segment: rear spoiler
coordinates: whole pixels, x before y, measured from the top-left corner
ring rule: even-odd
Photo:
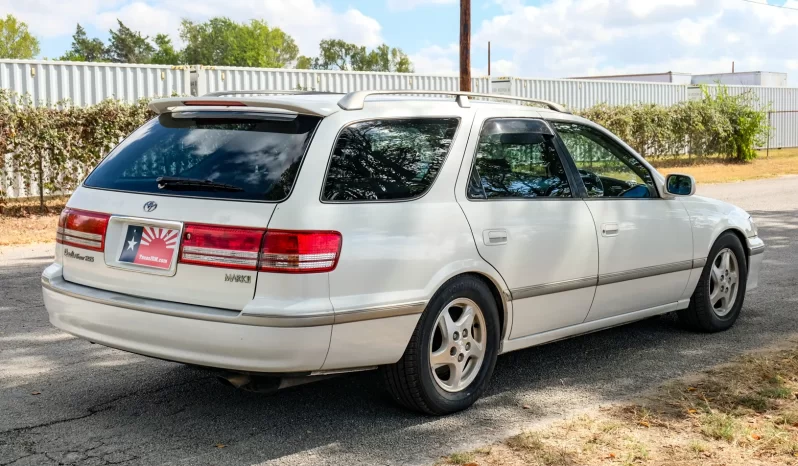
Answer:
[[[289,101],[278,97],[274,98],[235,98],[213,97],[175,97],[151,100],[148,107],[157,114],[188,111],[201,109],[205,111],[212,109],[216,111],[233,111],[262,112],[280,114],[301,114],[325,117],[337,109],[330,108],[331,112],[320,112],[318,102],[308,102],[309,105],[303,105],[303,102],[295,100]]]

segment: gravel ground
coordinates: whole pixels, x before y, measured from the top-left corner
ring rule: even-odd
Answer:
[[[430,464],[442,455],[488,443],[537,424],[633,396],[666,380],[722,363],[743,352],[783,342],[798,333],[798,304],[796,262],[798,251],[798,176],[778,179],[701,187],[699,193],[737,203],[755,216],[768,247],[760,288],[748,294],[739,324],[724,334],[706,335],[684,332],[668,316],[501,356],[488,393],[469,411],[440,419],[425,417],[401,410],[387,400],[374,373],[355,374],[295,388],[270,396],[245,393],[223,386],[203,371],[93,345],[58,331],[49,324],[40,296],[39,274],[51,259],[52,245],[0,249],[0,465],[99,464],[338,464]]]

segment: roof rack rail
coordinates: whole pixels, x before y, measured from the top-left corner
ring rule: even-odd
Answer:
[[[231,90],[227,91],[218,91],[205,94],[204,97],[215,97],[237,95],[315,95],[338,94],[344,94],[339,92],[315,91],[291,90]]]
[[[404,94],[421,95],[438,95],[455,96],[457,102],[460,106],[465,108],[470,107],[468,97],[481,98],[488,98],[519,101],[539,104],[544,106],[551,110],[563,113],[570,113],[565,107],[559,104],[545,100],[511,96],[506,95],[477,93],[453,91],[430,91],[408,90],[377,90],[373,91],[363,91],[351,92],[347,94],[338,102],[338,106],[344,110],[360,110],[364,108],[366,98],[373,95],[400,95]]]

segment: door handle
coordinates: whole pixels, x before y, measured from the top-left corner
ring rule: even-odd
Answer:
[[[602,236],[607,237],[612,237],[617,236],[619,232],[619,228],[617,223],[603,223],[602,226]]]
[[[483,233],[483,241],[486,246],[491,246],[507,244],[508,240],[508,234],[506,230],[502,229],[495,229],[493,230],[485,230]]]

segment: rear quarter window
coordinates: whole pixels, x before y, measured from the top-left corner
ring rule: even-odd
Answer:
[[[321,118],[302,115],[290,120],[210,118],[175,118],[167,113],[143,125],[118,146],[87,178],[84,185],[88,187],[139,193],[164,194],[192,197],[258,201],[280,201],[286,199],[291,191],[308,144]],[[166,184],[157,182],[163,177],[198,181]],[[211,182],[216,186],[207,186]]]
[[[349,202],[407,200],[419,197],[427,191],[435,180],[450,149],[459,123],[458,118],[423,118],[419,119],[379,119],[353,123],[342,130],[334,146],[323,189],[322,200],[334,202]]]

